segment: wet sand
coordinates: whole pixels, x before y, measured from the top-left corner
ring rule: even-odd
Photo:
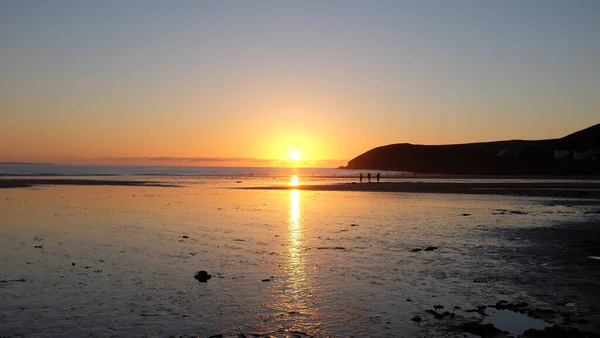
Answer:
[[[536,320],[562,328],[557,337],[598,337],[600,330],[600,293],[596,285],[600,275],[600,254],[600,200],[591,199],[534,198],[496,195],[406,194],[335,191],[231,189],[233,180],[226,179],[198,185],[176,180],[183,188],[166,188],[142,186],[56,186],[49,189],[0,189],[0,300],[0,336],[56,337],[73,336],[176,336],[343,337],[347,336],[398,337],[515,337],[500,331],[519,332],[535,326],[528,322]],[[193,276],[202,269],[213,276],[208,283],[201,283]],[[539,329],[526,337],[550,336]],[[504,325],[508,322],[523,321],[519,329]],[[244,180],[243,184],[265,183]],[[363,183],[361,188],[378,185]]]
[[[328,191],[378,192],[430,193],[459,194],[513,195],[520,196],[592,198],[600,199],[600,184],[595,182],[553,182],[493,183],[473,181],[466,183],[422,182],[393,182],[371,183],[347,183],[314,185],[246,187],[241,189],[289,190]]]
[[[7,179],[0,179],[0,189],[5,188],[24,188],[41,185],[67,185],[90,186],[97,186],[101,185],[110,186],[144,186],[167,187],[179,187],[176,185],[161,182],[149,181],[125,180],[113,180],[91,179],[63,179],[45,178],[41,179],[25,178],[9,178]]]

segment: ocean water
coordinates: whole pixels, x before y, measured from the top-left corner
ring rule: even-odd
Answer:
[[[22,189],[0,189],[0,279],[7,282],[0,283],[0,336],[51,337],[166,337],[175,335],[236,337],[240,334],[280,337],[384,337],[457,336],[443,324],[423,313],[435,305],[468,308],[501,300],[524,301],[536,307],[555,306],[558,299],[584,310],[596,305],[599,297],[586,295],[590,284],[573,275],[554,285],[550,281],[564,268],[557,256],[531,255],[532,238],[513,235],[512,230],[536,229],[597,220],[596,205],[565,200],[503,196],[279,190],[255,190],[231,189],[259,184],[269,179],[219,179],[169,178],[183,187],[47,186]],[[198,283],[193,274],[203,269],[213,276],[207,283]],[[425,319],[420,324],[409,320],[417,314]],[[438,247],[432,251],[410,251],[429,246]],[[290,177],[271,180],[278,184],[289,182]],[[581,259],[594,262],[586,252]]]
[[[199,177],[216,176],[220,177],[225,176],[274,176],[289,175],[312,176],[338,176],[358,175],[360,171],[352,170],[346,170],[331,168],[291,168],[269,167],[213,167],[191,166],[106,166],[84,165],[48,165],[42,164],[38,165],[20,164],[0,164],[0,176],[168,176],[186,176]],[[386,172],[386,174],[396,173],[398,172]]]

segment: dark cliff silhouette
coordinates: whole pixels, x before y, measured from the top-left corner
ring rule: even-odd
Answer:
[[[348,162],[347,169],[389,170],[436,174],[497,175],[600,175],[600,123],[593,126],[558,139],[539,140],[535,141],[516,140],[446,145],[415,145],[407,143],[395,144],[378,147],[361,154]]]

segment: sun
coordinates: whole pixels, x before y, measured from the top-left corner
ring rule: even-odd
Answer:
[[[288,155],[291,160],[295,161],[299,161],[301,157],[300,153],[296,150],[292,150]]]

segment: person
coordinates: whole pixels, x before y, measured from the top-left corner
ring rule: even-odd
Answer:
[[[377,179],[378,184],[380,180],[380,173],[377,173],[376,177]]]
[[[371,173],[369,173],[367,174],[368,180],[369,184],[371,181]]]
[[[362,183],[363,177],[362,171],[360,174],[360,183]]]

